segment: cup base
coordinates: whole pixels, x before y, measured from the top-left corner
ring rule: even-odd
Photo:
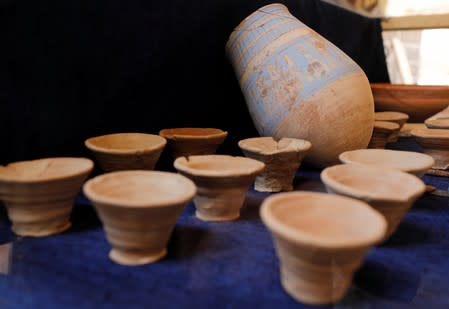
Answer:
[[[163,258],[167,253],[167,249],[165,248],[159,252],[155,253],[143,253],[129,252],[121,250],[113,249],[109,252],[109,258],[113,261],[119,264],[124,265],[132,266],[153,263]]]
[[[197,211],[196,210],[195,214],[198,219],[205,221],[230,221],[238,219],[240,216],[240,212],[227,214],[217,215],[204,214],[204,213]]]
[[[70,221],[64,222],[57,224],[47,224],[47,221],[45,224],[41,223],[25,224],[20,223],[18,224],[13,222],[12,227],[12,231],[17,235],[22,236],[41,237],[48,236],[60,233],[70,228],[72,225]]]

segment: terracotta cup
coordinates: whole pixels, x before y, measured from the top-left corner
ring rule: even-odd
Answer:
[[[364,164],[373,165],[380,168],[384,167],[397,169],[414,175],[421,178],[434,164],[434,159],[430,156],[426,154],[415,152],[384,149],[360,149],[358,150],[348,151],[340,154],[339,158],[342,163]]]
[[[449,169],[449,130],[443,129],[426,129],[416,129],[411,131],[411,134],[416,141],[422,148],[424,153],[425,153],[432,157],[435,161],[433,165],[433,169],[444,170]]]
[[[295,175],[301,164],[302,160],[306,154],[312,147],[311,143],[305,140],[292,138],[283,138],[277,141],[270,137],[257,137],[246,139],[239,141],[238,145],[246,157],[258,160],[265,164],[265,170],[256,176],[254,187],[256,191],[266,192],[293,191],[293,182]]]
[[[153,170],[166,144],[166,139],[155,134],[137,133],[116,133],[89,138],[85,142],[85,146],[91,150],[100,166],[106,172],[122,170],[134,170],[138,169]]]
[[[217,149],[224,141],[228,133],[220,129],[214,128],[170,128],[168,129],[164,129],[159,132],[159,135],[167,139],[169,150],[173,158],[177,158],[181,156],[215,154]]]
[[[436,129],[449,129],[449,107],[446,107],[445,109],[440,112],[435,114],[424,121],[425,125],[427,128]]]
[[[113,248],[108,255],[114,262],[125,265],[138,265],[155,262],[165,256],[167,252],[166,247],[175,224],[184,207],[195,196],[196,188],[193,182],[181,175],[174,173],[141,170],[139,171],[120,171],[104,174],[87,181],[83,188],[85,194],[92,202],[103,224],[107,239]]]
[[[325,185],[328,192],[342,195],[358,199],[366,202],[385,216],[388,224],[386,239],[394,233],[402,219],[415,201],[418,198],[424,193],[426,188],[424,183],[416,176],[401,171],[396,169],[380,168],[375,166],[359,164],[342,164],[326,168],[321,173],[321,179]]]
[[[70,217],[75,197],[80,191],[83,183],[93,168],[93,162],[86,158],[57,157],[28,161],[21,161],[4,166],[0,166],[0,200],[4,201],[9,217],[12,222],[12,229],[17,235],[26,236],[46,236],[59,233],[71,227]]]
[[[331,194],[295,191],[273,195],[264,200],[260,210],[260,214],[263,222],[272,234],[277,255],[280,261],[280,271],[281,283],[286,292],[296,300],[308,304],[325,304],[337,302],[343,298],[351,284],[354,271],[360,267],[366,254],[370,247],[379,243],[384,237],[387,224],[382,216],[362,201]]]
[[[224,221],[237,219],[240,215],[240,210],[244,204],[246,193],[258,174],[264,169],[265,164],[257,160],[243,157],[235,157],[227,155],[202,155],[198,156],[180,157],[174,161],[174,167],[182,174],[188,177],[194,181],[198,189],[194,202],[196,209],[196,214],[197,218],[207,221]]]
[[[399,132],[403,127],[409,118],[409,117],[406,113],[387,111],[383,111],[385,112],[375,112],[375,121],[385,121],[397,123],[399,126],[399,131],[395,132],[389,137],[388,142],[389,142],[393,143],[398,141],[399,133]]]
[[[393,122],[383,121],[374,121],[374,127],[371,139],[369,143],[368,148],[380,149],[384,149],[386,144],[391,140],[391,137],[397,135],[399,132],[400,128],[399,124]]]

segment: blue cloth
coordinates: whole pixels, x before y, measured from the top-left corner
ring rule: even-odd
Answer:
[[[195,218],[193,203],[187,206],[179,219],[169,242],[167,257],[154,264],[132,267],[117,265],[108,258],[109,246],[95,212],[86,198],[81,195],[77,198],[72,217],[73,227],[62,234],[41,238],[17,237],[12,234],[4,209],[0,210],[0,244],[10,242],[12,249],[8,274],[0,274],[0,309],[55,308],[75,309],[94,308],[314,308],[297,302],[285,293],[279,282],[278,261],[273,246],[271,236],[259,218],[259,205],[268,194],[250,190],[240,219],[232,222],[214,223],[203,222]],[[449,198],[427,194],[416,202],[389,241],[370,250],[361,268],[356,272],[352,286],[343,300],[334,307],[341,308],[449,308]],[[301,168],[295,180],[295,190],[307,190],[324,191],[319,178],[319,171]],[[425,176],[423,181],[445,191],[449,185],[448,178]],[[416,147],[408,141],[400,141],[399,146]]]

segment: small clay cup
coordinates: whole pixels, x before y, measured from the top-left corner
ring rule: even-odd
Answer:
[[[263,172],[256,176],[254,187],[255,191],[266,192],[270,192],[289,191],[293,190],[293,182],[295,175],[301,164],[302,160],[312,146],[310,142],[305,140],[293,138],[283,138],[277,142],[271,137],[256,137],[246,139],[239,141],[238,145],[246,157],[258,160],[265,164],[265,168]]]
[[[198,156],[180,157],[174,161],[174,167],[182,174],[193,180],[198,189],[194,202],[196,209],[196,217],[205,221],[225,221],[238,219],[240,215],[240,210],[244,204],[247,191],[257,175],[263,171],[265,164],[257,160],[238,156],[235,157],[227,155],[202,155]]]
[[[407,114],[399,112],[387,111],[383,112],[375,112],[375,121],[385,121],[397,123],[399,125],[399,129],[398,132],[395,132],[389,137],[388,142],[389,142],[393,143],[398,141],[399,133],[399,132],[407,121],[408,121],[409,117]]]
[[[432,157],[435,161],[433,165],[433,169],[444,170],[448,169],[449,165],[449,130],[443,129],[416,129],[411,131],[412,135],[416,141],[422,148],[424,153],[425,153]]]
[[[0,166],[0,200],[4,201],[14,233],[21,236],[33,236],[37,237],[57,234],[71,227],[70,217],[75,197],[80,192],[82,184],[92,170],[94,165],[92,161],[86,158],[61,157],[15,162],[5,166]]]
[[[98,176],[86,182],[83,188],[85,194],[93,204],[103,224],[107,239],[112,248],[109,254],[110,259],[119,264],[128,265],[140,265],[154,262],[165,256],[167,252],[166,247],[175,224],[184,207],[195,196],[196,188],[193,182],[180,174],[165,172],[136,170],[134,171],[120,171],[108,173]]]
[[[136,133],[116,133],[89,138],[85,142],[85,146],[91,150],[100,166],[106,172],[125,170],[153,170],[166,144],[166,139],[156,134]]]
[[[369,143],[368,148],[380,149],[384,149],[386,144],[391,138],[393,136],[398,134],[400,128],[399,124],[393,122],[383,121],[375,121],[372,136]]]
[[[262,221],[272,234],[277,255],[280,261],[280,273],[281,283],[285,291],[296,300],[308,304],[319,305],[339,302],[345,295],[352,282],[353,272],[360,267],[369,248],[379,243],[384,237],[387,225],[383,216],[361,201],[332,194],[301,191],[290,192],[272,195],[263,201],[260,211]]]
[[[418,198],[424,193],[426,188],[424,183],[416,176],[401,171],[396,169],[382,168],[375,166],[349,163],[328,167],[321,172],[321,179],[325,185],[328,192],[350,197],[358,199],[366,202],[385,216],[388,223],[388,227],[385,240],[391,236],[395,231],[399,223],[417,198]]]
[[[173,158],[175,159],[182,156],[215,154],[217,149],[224,141],[228,134],[227,132],[216,128],[171,128],[167,129],[164,129],[159,132],[159,135],[167,139],[168,143],[168,148]]]
[[[421,178],[434,164],[434,159],[430,156],[426,154],[415,152],[384,149],[360,149],[358,150],[348,151],[340,154],[339,158],[342,163],[349,163],[373,165],[382,168],[394,168],[414,175]]]
[[[449,109],[448,107],[443,110],[430,117],[424,121],[425,124],[427,128],[436,129],[449,129]]]

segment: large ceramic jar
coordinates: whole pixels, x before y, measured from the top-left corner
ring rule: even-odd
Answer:
[[[374,121],[374,104],[369,82],[363,70],[348,56],[341,50],[294,17],[283,4],[272,4],[260,8],[241,22],[232,33],[226,45],[226,51],[237,77],[251,116],[260,136],[271,136],[275,138],[290,137],[308,140],[312,143],[312,149],[304,160],[319,167],[338,163],[338,155],[345,151],[367,147],[372,133]]]

